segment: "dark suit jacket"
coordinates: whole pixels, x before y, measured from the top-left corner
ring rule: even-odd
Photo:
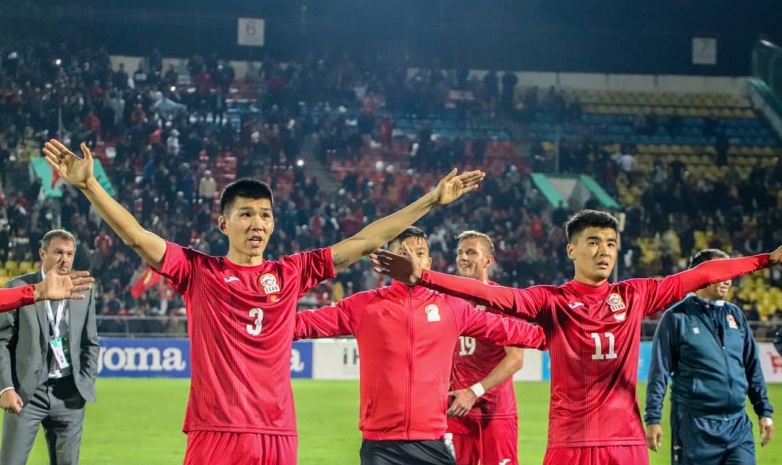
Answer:
[[[43,301],[42,301],[0,314],[0,390],[13,386],[23,402],[27,403],[49,370],[47,355],[50,338],[49,324],[46,314],[46,307]],[[96,398],[95,387],[100,349],[98,342],[95,314],[94,289],[87,293],[85,300],[68,300],[68,321],[70,353],[74,380],[80,394],[86,401],[94,402]],[[5,286],[9,288],[38,283],[42,278],[40,270],[10,280]]]

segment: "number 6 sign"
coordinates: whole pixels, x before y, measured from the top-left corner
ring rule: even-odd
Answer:
[[[263,19],[253,18],[238,18],[238,45],[255,46],[264,46],[265,27],[265,23]]]

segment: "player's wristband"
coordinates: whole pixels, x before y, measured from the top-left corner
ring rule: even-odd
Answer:
[[[469,387],[476,396],[478,398],[482,397],[485,393],[486,391],[482,384],[479,382]]]
[[[773,424],[773,420],[771,418],[767,417],[766,417],[768,421],[767,424],[767,426],[772,426]]]

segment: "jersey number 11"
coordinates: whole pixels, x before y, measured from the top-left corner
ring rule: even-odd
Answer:
[[[595,353],[591,356],[592,360],[596,360],[613,359],[618,358],[614,350],[615,348],[615,338],[613,333],[608,332],[603,334],[608,341],[608,352],[604,355],[602,351],[603,346],[601,337],[599,333],[592,333],[590,334],[595,343]]]

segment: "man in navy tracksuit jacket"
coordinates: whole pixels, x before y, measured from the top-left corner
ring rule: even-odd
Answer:
[[[645,419],[647,426],[647,443],[650,449],[658,451],[662,437],[660,423],[662,416],[662,405],[669,376],[672,380],[671,393],[671,445],[672,463],[676,465],[694,464],[703,465],[755,464],[755,449],[751,422],[745,410],[745,399],[748,395],[755,411],[759,418],[764,447],[774,433],[771,418],[773,409],[769,401],[753,335],[742,310],[725,301],[732,281],[724,281],[698,291],[666,310],[655,332],[648,380]],[[696,254],[691,261],[691,267],[712,259],[728,258],[727,253],[714,249],[707,249]]]
[[[781,330],[776,333],[775,339],[774,337],[774,344],[779,354],[782,355],[782,330]]]

